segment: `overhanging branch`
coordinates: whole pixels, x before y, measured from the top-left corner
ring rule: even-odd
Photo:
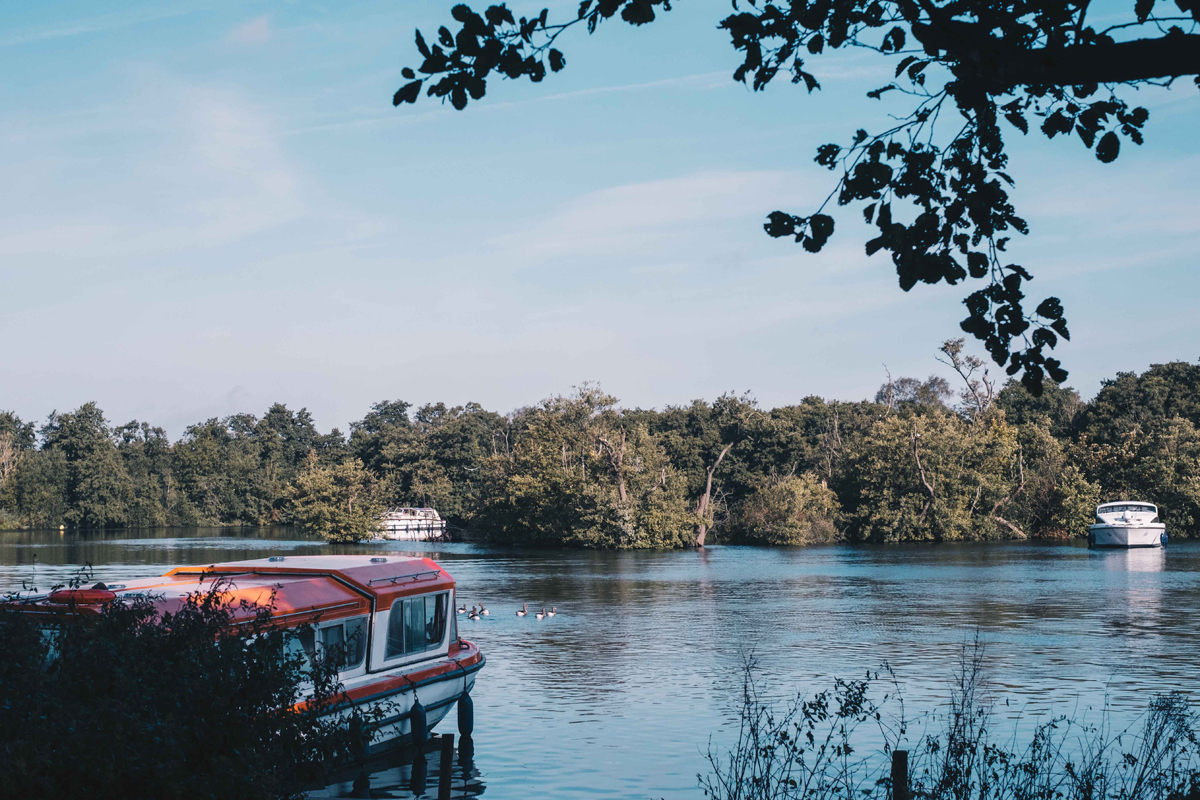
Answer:
[[[1200,35],[1174,32],[1158,38],[1104,44],[1025,49],[1013,47],[982,31],[979,25],[967,23],[953,23],[934,26],[919,23],[913,25],[914,36],[931,52],[945,51],[962,65],[979,71],[995,91],[1025,85],[1073,86],[1100,83],[1120,83],[1200,74]]]

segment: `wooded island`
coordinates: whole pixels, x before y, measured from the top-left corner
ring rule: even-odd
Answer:
[[[344,433],[318,433],[308,412],[275,404],[261,417],[244,413],[194,424],[173,444],[162,429],[138,420],[113,428],[93,402],[67,413],[52,413],[42,427],[0,411],[0,527],[298,526],[336,541],[363,539],[383,508],[399,505],[433,506],[459,530],[498,543],[607,548],[674,548],[714,542],[788,545],[835,541],[878,542],[1084,536],[1098,501],[1136,498],[1158,503],[1170,536],[1200,535],[1200,366],[1177,361],[1107,380],[1093,401],[1049,382],[1038,397],[1013,380],[998,390],[982,376],[980,361],[962,355],[960,339],[945,343],[941,358],[963,388],[956,399],[945,377],[889,379],[871,401],[845,402],[808,397],[793,405],[765,410],[746,394],[655,410],[625,409],[594,384],[504,415],[480,407],[381,401]]]

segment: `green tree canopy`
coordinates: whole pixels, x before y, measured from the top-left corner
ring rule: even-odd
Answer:
[[[329,466],[320,464],[316,452],[310,452],[303,469],[286,492],[287,518],[303,531],[320,535],[328,541],[339,542],[356,542],[367,538],[380,519],[384,508],[377,496],[375,479],[357,459],[348,459],[340,464]]]

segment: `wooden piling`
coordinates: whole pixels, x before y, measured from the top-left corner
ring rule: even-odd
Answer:
[[[450,800],[454,757],[454,734],[442,734],[441,739],[441,752],[439,766],[439,777],[438,800]]]
[[[892,754],[891,772],[892,792],[892,800],[910,800],[908,769],[908,751],[902,750],[895,750]]]

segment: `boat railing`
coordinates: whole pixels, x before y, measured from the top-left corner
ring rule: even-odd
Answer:
[[[390,582],[394,584],[398,581],[404,579],[418,580],[423,576],[429,575],[435,577],[441,574],[441,569],[394,576],[389,578],[378,578],[369,580],[367,585],[372,586],[377,583]]]

